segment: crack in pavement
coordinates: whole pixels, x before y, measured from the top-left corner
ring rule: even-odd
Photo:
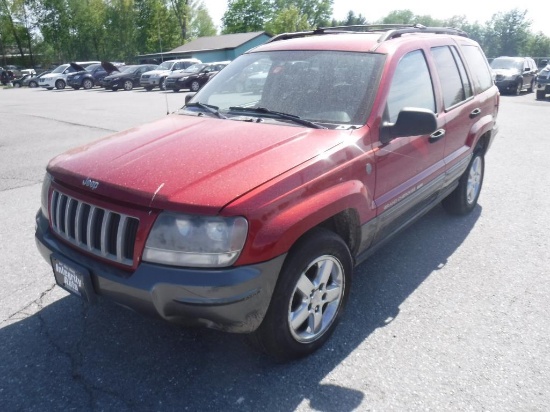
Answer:
[[[26,116],[31,117],[52,121],[60,123],[65,124],[93,129],[102,130],[110,132],[117,132],[120,130],[115,130],[101,127],[84,124],[75,122],[72,122],[60,119],[50,118],[52,117],[41,116],[33,114],[26,114]],[[0,110],[0,113],[9,114],[13,115],[13,113],[1,112]]]

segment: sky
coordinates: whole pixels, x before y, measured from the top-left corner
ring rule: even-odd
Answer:
[[[353,10],[356,15],[362,14],[370,22],[378,20],[395,10],[410,10],[417,15],[428,15],[438,19],[447,19],[456,15],[465,15],[468,22],[473,23],[477,22],[482,24],[490,20],[495,13],[502,12],[506,13],[516,8],[522,11],[527,10],[526,18],[532,22],[531,30],[534,34],[542,31],[545,35],[550,37],[550,25],[545,7],[541,5],[543,9],[518,5],[517,0],[500,0],[496,1],[472,0],[460,0],[452,2],[442,1],[418,1],[413,5],[410,0],[400,0],[367,2],[363,0],[333,0],[333,17],[339,20],[345,19],[349,11]],[[226,10],[227,0],[203,0],[206,7],[215,24],[220,28],[222,16]]]

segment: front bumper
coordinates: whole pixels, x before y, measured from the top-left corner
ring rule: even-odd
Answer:
[[[161,78],[159,77],[151,77],[147,78],[140,78],[140,86],[143,87],[152,87],[159,86]]]
[[[515,79],[505,79],[503,80],[497,80],[495,81],[495,85],[497,86],[500,91],[505,91],[514,90],[516,87],[517,83]]]
[[[228,332],[245,333],[254,331],[261,323],[267,310],[285,255],[280,256],[270,261],[248,266],[218,269],[214,270],[187,268],[181,268],[141,262],[134,272],[127,272],[90,257],[66,245],[55,237],[50,230],[48,222],[39,210],[36,219],[36,229],[35,238],[38,249],[47,262],[51,263],[53,256],[83,268],[89,273],[94,294],[107,298],[121,305],[146,315],[159,316],[169,321],[191,326],[203,326]]]

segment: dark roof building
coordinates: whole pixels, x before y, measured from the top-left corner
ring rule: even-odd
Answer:
[[[196,58],[204,62],[208,62],[232,60],[246,51],[262,44],[269,40],[272,36],[263,31],[258,32],[240,33],[215,36],[201,37],[167,52],[155,53],[137,56],[138,61],[142,63],[154,61],[159,62],[167,60],[189,58]]]

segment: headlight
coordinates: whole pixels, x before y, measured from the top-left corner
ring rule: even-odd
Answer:
[[[80,79],[82,76],[80,75],[76,75],[76,77],[75,75],[73,79],[76,80]]]
[[[51,183],[53,179],[51,175],[48,173],[46,173],[43,181],[41,193],[41,210],[46,219],[49,219],[49,215],[48,211],[49,205],[49,190],[51,186]]]
[[[188,79],[188,76],[186,76],[184,77],[179,78],[175,81],[178,82],[182,82]]]
[[[176,266],[201,267],[224,267],[232,265],[237,259],[244,245],[248,229],[248,222],[242,217],[207,217],[186,215],[167,212],[163,212],[158,217],[147,240],[143,255],[144,261]]]

